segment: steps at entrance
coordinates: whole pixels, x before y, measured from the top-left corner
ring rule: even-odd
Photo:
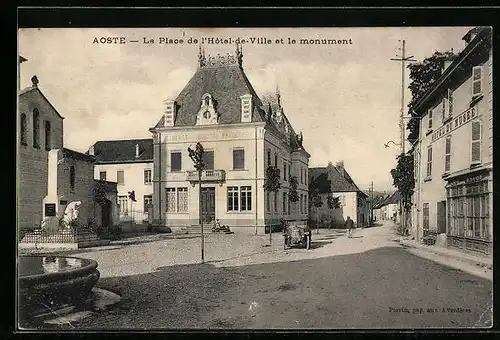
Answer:
[[[186,232],[189,234],[194,235],[201,235],[201,225],[191,225],[186,228]],[[211,230],[211,226],[209,225],[205,225],[205,223],[203,227],[204,233],[210,232]]]

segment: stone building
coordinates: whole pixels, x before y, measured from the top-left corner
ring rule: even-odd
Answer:
[[[83,201],[82,216],[85,220],[97,218],[94,210],[93,189],[95,183],[93,179],[93,157],[63,147],[63,118],[38,87],[39,81],[37,77],[32,76],[32,86],[19,91],[18,96],[17,125],[17,213],[18,235],[20,239],[25,233],[41,226],[42,220],[47,214],[54,214],[60,216],[64,213],[65,205],[74,200]],[[113,190],[111,183],[105,186],[104,191],[112,198]],[[28,60],[19,56],[20,64]],[[97,219],[101,221],[100,208],[98,214]],[[110,219],[114,216],[110,210]],[[108,224],[114,224],[112,219]]]
[[[319,190],[319,194],[323,203],[321,207],[310,206],[310,217],[313,224],[318,222],[331,226],[342,226],[348,215],[359,228],[369,223],[369,205],[367,201],[368,196],[362,191],[357,186],[345,168],[342,160],[334,166],[330,161],[327,167],[318,167],[309,169],[309,181],[311,185]],[[327,204],[327,198],[330,193],[333,198],[338,198],[340,204],[340,208],[330,209]]]
[[[128,140],[99,141],[92,145],[87,154],[95,156],[94,171],[94,178],[100,180],[106,180],[116,182],[118,190],[118,200],[120,212],[120,219],[122,222],[132,220],[137,223],[141,223],[148,219],[148,212],[150,204],[152,204],[153,186],[153,139],[132,139]],[[134,193],[135,202],[129,197],[132,192]]]
[[[206,166],[202,176],[202,215],[206,224],[216,219],[236,232],[263,234],[272,225],[279,225],[280,218],[305,222],[307,218],[307,172],[309,155],[302,145],[302,135],[295,132],[283,110],[279,92],[276,99],[277,107],[273,110],[270,104],[265,107],[244,72],[242,63],[243,53],[238,45],[235,54],[213,57],[200,50],[198,57],[198,69],[177,97],[165,100],[164,114],[151,130],[154,146],[153,199],[155,224],[173,229],[198,224],[199,200],[198,175],[188,153],[188,147],[194,148],[198,141],[203,145],[205,152],[204,159]],[[281,189],[277,192],[267,192],[263,189],[268,166],[274,166],[280,169]],[[289,200],[291,175],[298,179],[296,190],[299,199],[296,203]]]
[[[491,27],[475,27],[464,36],[465,48],[452,60],[445,62],[441,76],[435,83],[417,102],[414,109],[421,119],[418,139],[414,145],[416,184],[413,200],[412,223],[414,236],[420,239],[427,234],[440,234],[445,243],[449,246],[491,254],[493,235],[493,109],[492,62]]]

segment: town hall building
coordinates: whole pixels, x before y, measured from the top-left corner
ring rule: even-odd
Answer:
[[[177,97],[164,100],[164,113],[152,129],[154,153],[153,172],[153,187],[154,225],[168,227],[173,231],[199,224],[199,197],[198,176],[188,152],[190,146],[193,150],[199,141],[205,150],[204,159],[205,167],[202,174],[202,217],[205,224],[218,220],[221,224],[229,226],[233,231],[260,234],[268,232],[270,226],[278,226],[281,219],[306,223],[308,207],[308,191],[306,183],[308,176],[308,161],[310,156],[303,146],[303,136],[295,132],[284,112],[279,92],[276,96],[277,104],[274,109],[270,104],[265,107],[244,72],[242,63],[243,55],[238,45],[235,54],[208,56],[200,48],[197,70]],[[264,189],[267,170],[271,166],[280,169],[280,190],[271,192]],[[294,200],[290,199],[290,190],[295,191]]]

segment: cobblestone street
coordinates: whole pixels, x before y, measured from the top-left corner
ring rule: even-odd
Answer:
[[[299,249],[283,250],[283,241],[280,234],[273,235],[273,244],[268,248],[269,236],[220,235],[208,234],[206,240],[206,264],[200,264],[200,238],[168,239],[110,249],[106,247],[98,251],[82,252],[78,256],[97,260],[102,276],[97,286],[122,295],[122,302],[108,311],[95,314],[73,326],[86,329],[159,328],[391,328],[448,327],[488,327],[490,313],[492,285],[490,281],[415,255],[401,247],[390,225],[356,231],[350,240],[342,230],[313,232],[313,246],[311,250]]]

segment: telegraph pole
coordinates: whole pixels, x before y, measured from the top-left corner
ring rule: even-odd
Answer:
[[[370,214],[369,219],[370,217],[370,221],[369,223],[371,227],[373,224],[373,198],[374,200],[373,193],[374,195],[373,189],[374,191],[373,184],[373,180],[371,183],[369,193],[370,191]]]
[[[391,58],[391,60],[401,62],[401,96],[400,119],[400,135],[401,140],[400,144],[401,148],[401,154],[404,155],[405,153],[405,137],[404,114],[405,110],[404,109],[405,101],[404,103],[405,83],[405,72],[406,62],[415,61],[417,60],[411,59],[415,56],[406,56],[406,52],[405,48],[406,43],[404,39],[401,42],[402,45],[400,49],[401,51],[401,56],[395,56],[398,58]],[[400,204],[401,214],[401,223],[402,231],[405,232],[405,224],[406,224],[403,200]]]

